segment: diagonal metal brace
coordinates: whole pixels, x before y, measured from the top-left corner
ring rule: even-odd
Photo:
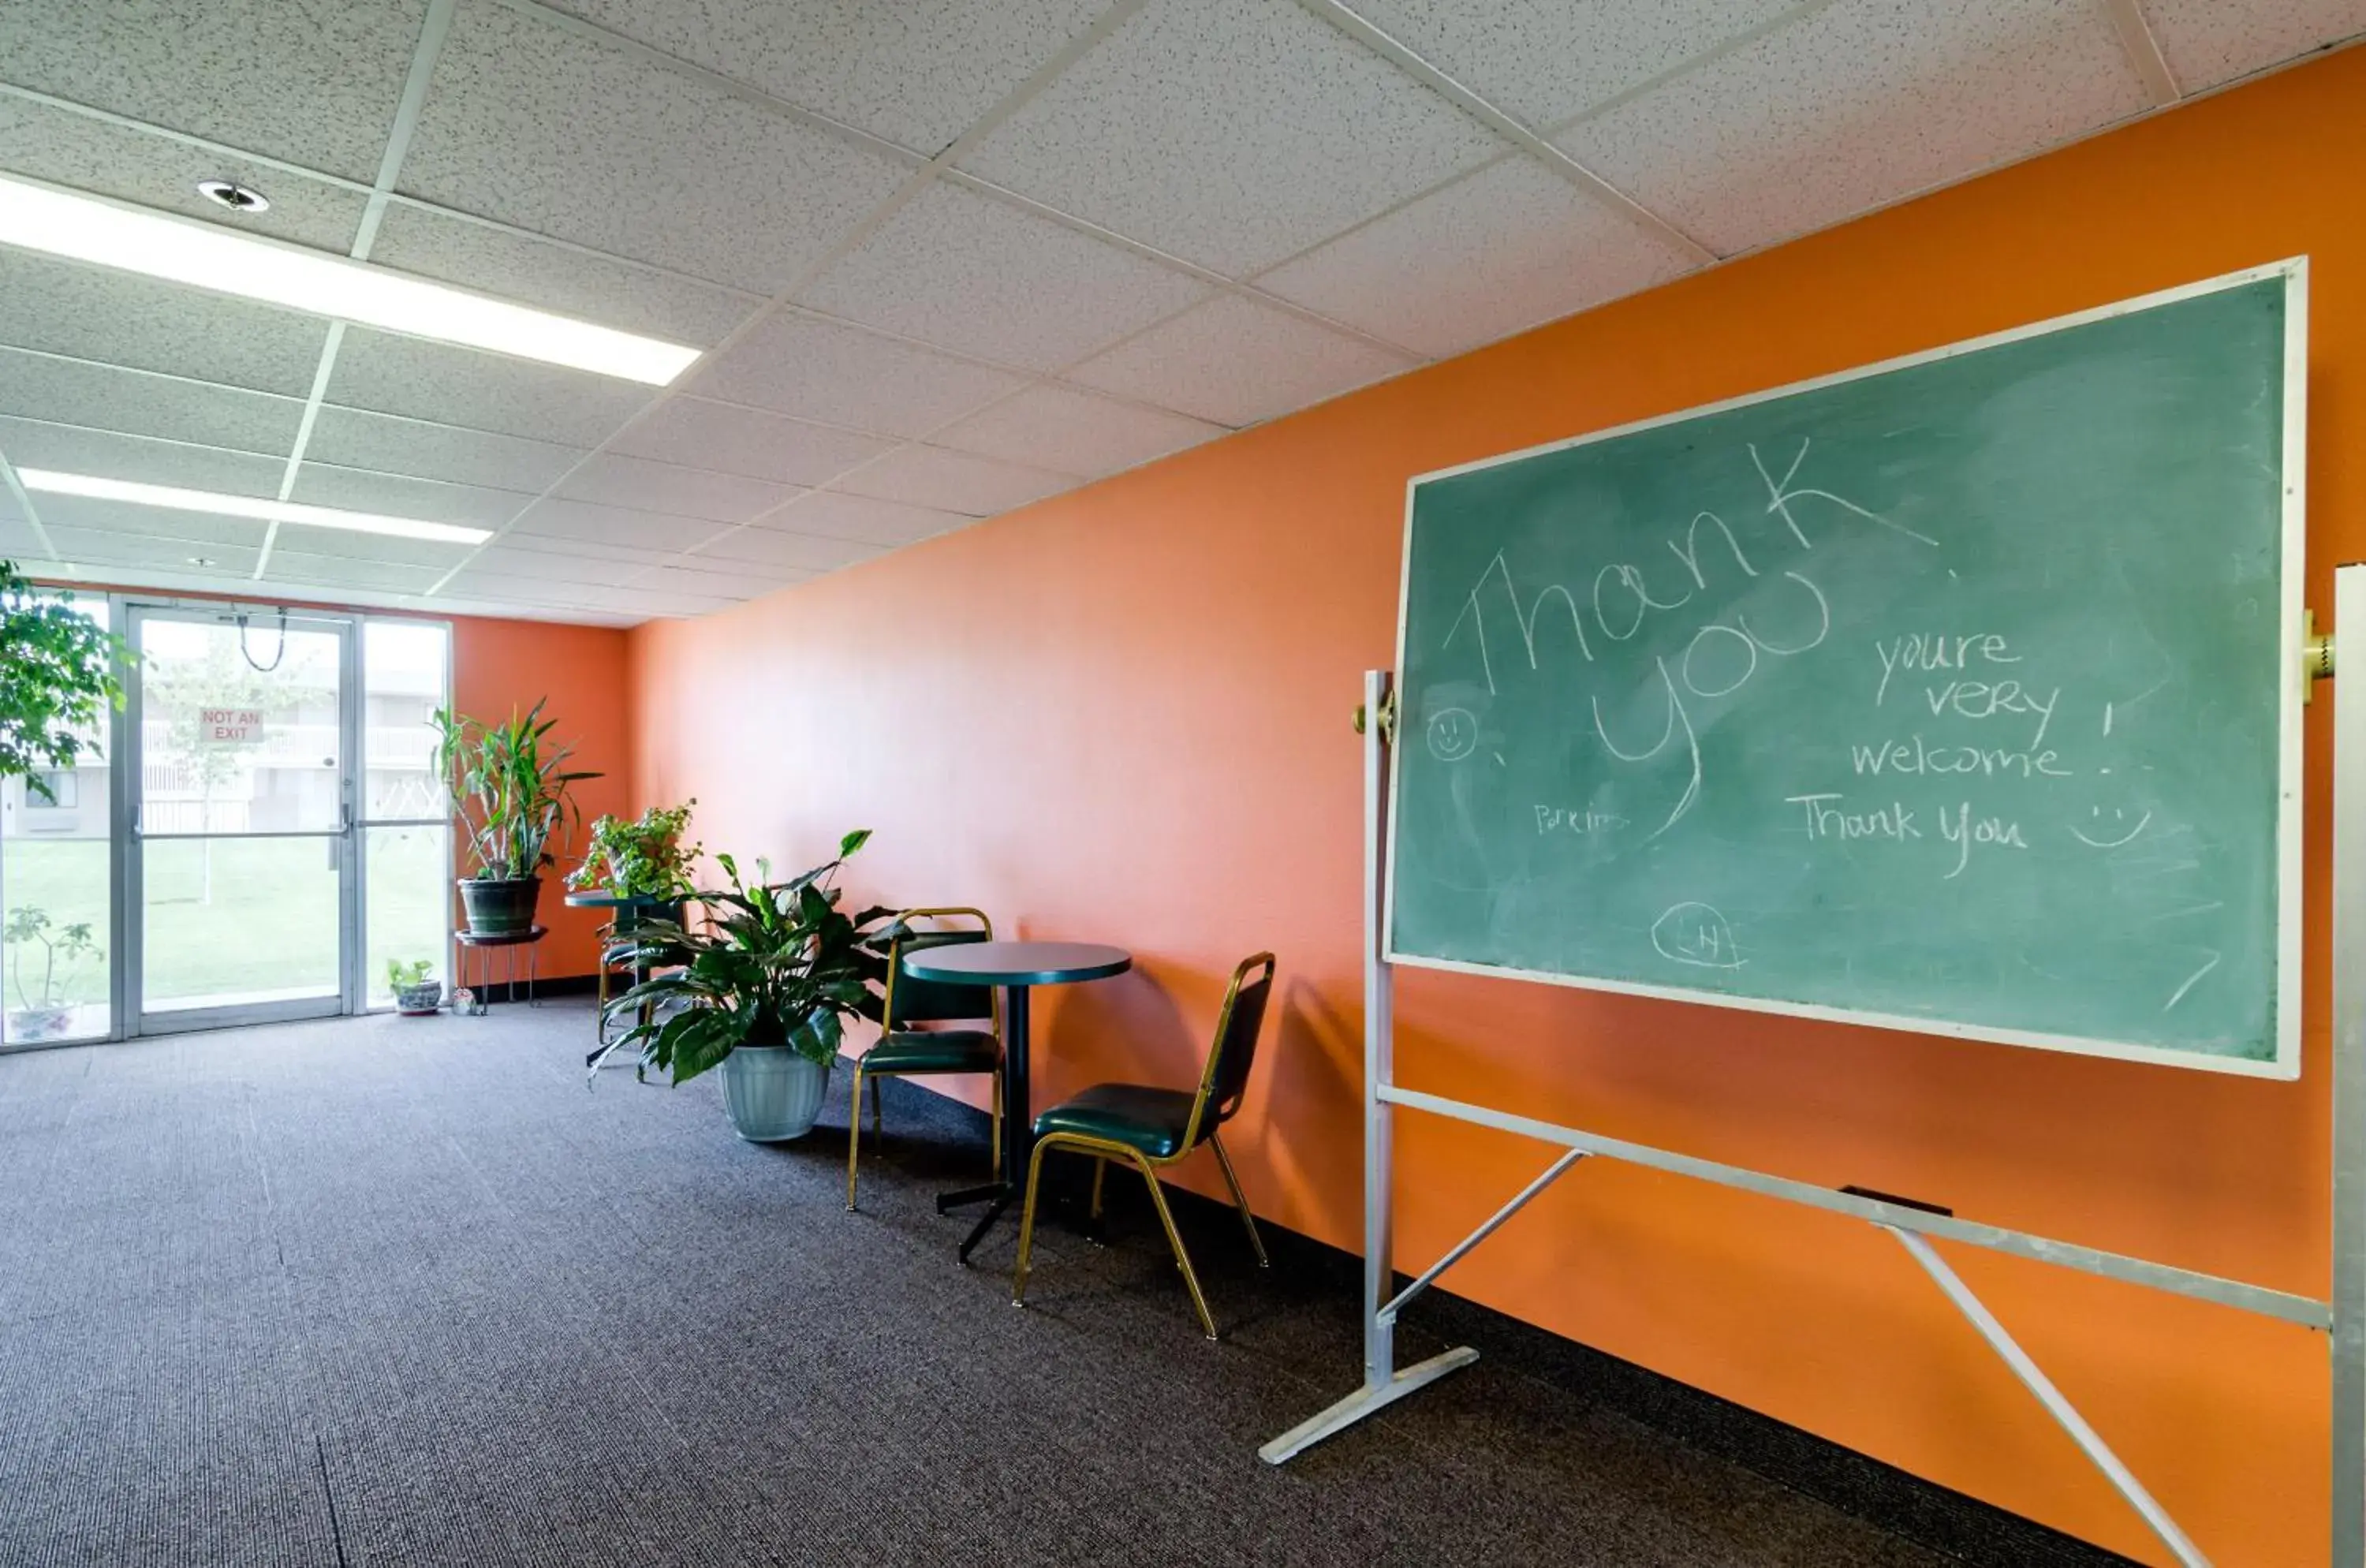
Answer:
[[[1451,1250],[1448,1252],[1380,1310],[1377,1315],[1383,1324],[1393,1324],[1401,1308],[1493,1233],[1586,1155],[1585,1150],[1572,1149]]]
[[[1923,1236],[1893,1226],[1883,1225],[1916,1259],[1953,1303],[2168,1548],[2183,1568],[2210,1568],[2209,1561],[1962,1280]]]

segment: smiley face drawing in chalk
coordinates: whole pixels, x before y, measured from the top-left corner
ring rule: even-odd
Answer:
[[[2069,832],[2088,846],[2101,850],[2117,849],[2132,842],[2150,823],[2152,813],[2147,810],[2131,819],[2130,814],[2123,808],[2112,808],[2107,818],[2101,807],[2091,807],[2090,820],[2084,825],[2074,823],[2069,826]]]
[[[1479,737],[1479,727],[1475,716],[1465,709],[1448,706],[1430,716],[1426,728],[1427,743],[1434,756],[1444,761],[1455,761],[1470,756],[1475,749]]]

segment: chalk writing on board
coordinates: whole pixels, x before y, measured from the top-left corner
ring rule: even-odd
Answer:
[[[1479,736],[1478,721],[1468,710],[1449,706],[1431,716],[1426,728],[1427,742],[1433,753],[1441,761],[1454,761],[1468,756],[1475,750]]]
[[[1654,922],[1650,933],[1654,947],[1662,955],[1675,962],[1702,967],[1737,969],[1746,965],[1728,921],[1718,910],[1704,903],[1685,900],[1670,908]]]
[[[1936,548],[1937,541],[1827,491],[1802,486],[1794,487],[1792,482],[1807,457],[1811,442],[1805,436],[1780,481],[1772,478],[1755,444],[1750,444],[1749,454],[1771,496],[1766,511],[1779,514],[1803,549],[1813,547],[1792,509],[1793,503],[1804,499],[1818,499],[1837,504],[1851,513]]]
[[[2101,807],[2090,807],[2090,818],[2096,829],[2096,835],[2091,835],[2076,823],[2069,825],[2069,832],[2082,842],[2093,848],[2106,850],[2122,847],[2133,841],[2151,823],[2152,812],[2146,810],[2132,823],[2127,822],[2127,814],[2124,808],[2113,808],[2110,823],[2103,822]]]

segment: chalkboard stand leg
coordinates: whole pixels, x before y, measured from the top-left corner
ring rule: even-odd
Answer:
[[[1392,1303],[1392,1112],[1380,1095],[1393,1070],[1392,978],[1382,922],[1391,676],[1386,671],[1368,671],[1357,727],[1362,734],[1365,767],[1365,1072],[1364,1383],[1356,1392],[1260,1448],[1260,1459],[1276,1465],[1425,1385],[1477,1359],[1475,1348],[1459,1347],[1399,1371],[1394,1363],[1395,1307],[1509,1215],[1506,1210]],[[1542,1187],[1541,1181],[1512,1203],[1514,1210]],[[1556,1176],[1572,1162],[1564,1161],[1549,1174]]]
[[[2366,565],[2351,564],[2337,570],[2334,633],[2352,645],[2349,678],[2335,682],[2333,899],[2332,1159],[2332,1293],[2330,1306],[2332,1562],[2335,1568],[2366,1568],[2366,975],[2360,970],[2366,956],[2366,665],[2356,664],[2356,649],[2366,649]]]

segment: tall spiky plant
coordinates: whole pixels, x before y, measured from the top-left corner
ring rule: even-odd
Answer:
[[[571,795],[572,784],[603,776],[595,772],[565,770],[574,747],[547,742],[556,721],[542,718],[546,697],[525,714],[490,726],[439,707],[431,721],[437,732],[433,765],[444,781],[480,880],[524,880],[555,861],[550,845],[581,818]]]

